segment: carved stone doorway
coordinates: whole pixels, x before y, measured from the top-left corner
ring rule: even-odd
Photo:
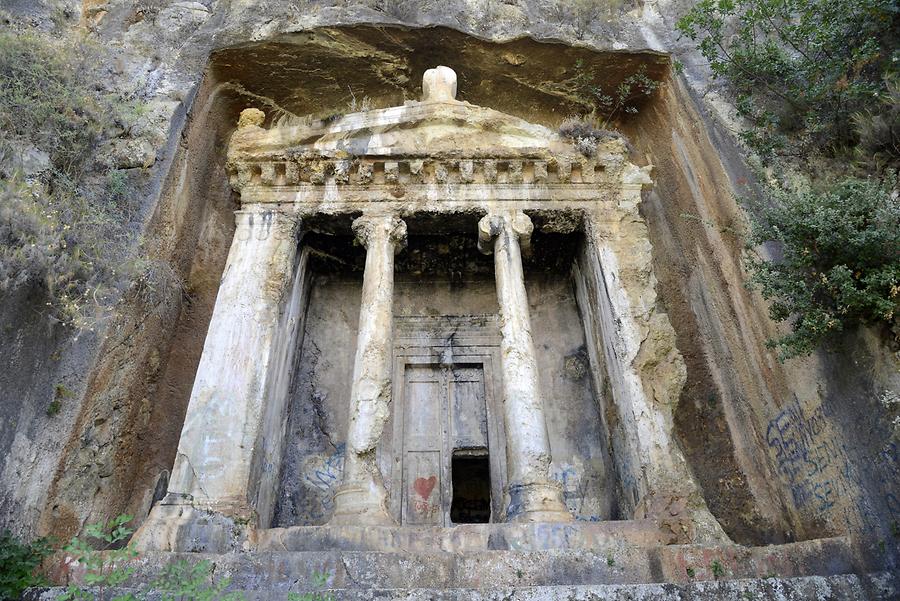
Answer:
[[[488,431],[483,370],[481,364],[468,364],[445,366],[439,365],[407,365],[404,398],[402,450],[403,484],[401,489],[402,523],[410,525],[449,525],[453,491],[452,458],[460,452],[488,454]]]
[[[479,515],[473,521],[501,521],[506,473],[506,450],[502,414],[495,405],[500,388],[494,368],[498,346],[495,316],[397,317],[398,344],[395,352],[394,401],[392,510],[402,525],[452,526],[451,513],[454,500],[454,480],[459,489],[456,496],[457,506],[472,501],[466,496],[489,496],[488,506],[489,520],[480,511],[460,513],[458,506],[455,515]],[[474,463],[486,464],[487,469],[465,469]],[[454,465],[466,472],[453,474]],[[477,493],[486,487],[489,494]]]

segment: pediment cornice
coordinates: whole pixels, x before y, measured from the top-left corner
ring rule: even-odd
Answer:
[[[550,129],[492,109],[459,102],[415,102],[402,106],[347,114],[337,119],[301,125],[276,126],[270,129],[254,126],[237,129],[230,142],[228,156],[230,161],[303,158],[392,157],[421,158],[535,158],[555,156],[567,156],[573,159],[579,154],[575,148]]]
[[[436,94],[421,101],[410,101],[401,106],[351,113],[343,116],[300,124],[280,124],[267,129],[261,126],[265,115],[253,109],[246,111],[227,148],[227,163],[232,185],[239,193],[252,188],[256,198],[264,188],[276,188],[281,192],[308,187],[382,187],[451,185],[457,187],[471,185],[483,186],[505,185],[550,187],[639,185],[649,182],[649,177],[633,173],[635,167],[628,162],[625,142],[617,137],[600,142],[592,156],[584,156],[572,143],[551,129],[496,110],[454,100],[450,94]]]

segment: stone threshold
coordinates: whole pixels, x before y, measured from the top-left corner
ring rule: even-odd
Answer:
[[[330,550],[351,551],[429,553],[439,552],[460,553],[496,550],[536,551],[562,549],[587,551],[626,544],[631,547],[648,548],[668,544],[672,535],[661,530],[654,519],[596,522],[463,524],[450,527],[420,526],[355,526],[347,525],[303,526],[257,530],[251,537],[250,548],[257,551],[326,551]]]

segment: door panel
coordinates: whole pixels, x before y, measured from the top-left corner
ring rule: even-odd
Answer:
[[[440,451],[407,451],[405,455],[405,476],[403,518],[403,523],[411,525],[443,525],[442,488],[442,475],[441,455]]]
[[[404,449],[409,450],[441,450],[442,409],[442,402],[444,384],[440,368],[429,366],[408,366],[407,371],[407,379],[406,402],[404,420]]]
[[[402,395],[402,436],[399,451],[400,473],[402,478],[400,512],[401,523],[411,525],[450,525],[450,513],[453,494],[451,472],[451,461],[454,451],[460,449],[488,449],[488,414],[486,405],[483,369],[482,365],[463,365],[451,367],[434,364],[407,364],[404,368],[404,389]]]
[[[478,448],[487,448],[488,439],[487,432],[487,417],[484,392],[483,372],[481,368],[465,367],[467,368],[454,368],[449,388],[450,399],[452,443],[453,449]]]

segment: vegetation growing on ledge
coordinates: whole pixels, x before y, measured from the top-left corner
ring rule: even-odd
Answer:
[[[26,544],[16,539],[8,532],[3,532],[0,536],[0,600],[17,599],[27,587],[43,585],[47,582],[39,572],[43,562],[52,552],[52,545],[48,539],[41,538]]]
[[[736,96],[737,110],[752,126],[740,134],[749,147],[765,159],[783,156],[800,158],[823,153],[834,156],[858,146],[867,129],[866,122],[890,112],[891,89],[896,90],[896,79],[900,65],[900,7],[895,0],[702,0],[678,22],[678,30],[697,42],[702,55],[707,59],[715,77],[725,77]],[[900,158],[900,129],[884,130],[893,160]]]
[[[185,559],[175,559],[166,564],[151,582],[136,588],[129,581],[135,572],[129,561],[137,557],[137,552],[127,543],[134,531],[129,525],[133,516],[121,515],[105,523],[86,525],[84,538],[75,537],[60,550],[51,539],[39,538],[30,544],[22,543],[7,532],[0,533],[0,601],[11,601],[19,598],[27,588],[51,586],[44,572],[50,572],[47,559],[62,552],[71,560],[76,561],[83,569],[78,582],[70,582],[58,599],[62,601],[87,601],[97,599],[111,599],[115,601],[141,601],[155,599],[166,601],[241,601],[246,598],[241,591],[228,591],[231,581],[216,574],[213,562],[205,559],[195,562]],[[333,594],[324,590],[304,593],[287,592],[287,601],[333,601]],[[306,584],[315,589],[327,589],[330,574],[314,572]]]
[[[587,115],[580,117],[575,116],[564,119],[559,128],[560,135],[571,140],[582,154],[589,157],[594,156],[598,144],[604,140],[615,138],[625,138],[612,127],[623,115],[633,115],[639,113],[638,105],[657,90],[661,83],[649,77],[646,72],[646,65],[641,65],[638,70],[624,79],[613,89],[606,89],[593,83],[591,75],[586,71],[583,62],[579,60],[575,65],[576,71],[575,83],[580,95],[590,103],[591,110]]]
[[[791,324],[791,333],[770,342],[782,359],[811,353],[830,335],[858,323],[895,325],[900,323],[900,208],[898,201],[896,170],[900,163],[900,7],[894,0],[701,0],[677,23],[680,31],[697,42],[715,77],[724,78],[735,97],[737,109],[747,126],[739,136],[769,169],[762,202],[752,203],[749,244],[774,243],[774,260],[763,259],[751,249],[746,263],[752,283],[770,303],[771,318]]]
[[[98,170],[91,157],[102,139],[121,134],[126,128],[124,115],[133,111],[131,103],[122,97],[99,92],[91,81],[97,78],[98,52],[84,42],[63,39],[53,40],[26,32],[4,32],[0,34],[0,292],[22,287],[41,291],[45,310],[54,318],[66,324],[90,328],[120,296],[138,270],[134,257],[137,235],[130,226],[135,216],[126,191],[130,176],[125,172]]]

